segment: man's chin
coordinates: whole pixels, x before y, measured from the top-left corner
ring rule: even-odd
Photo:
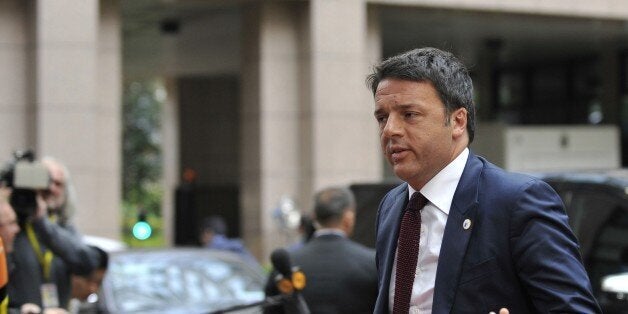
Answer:
[[[410,176],[409,172],[407,168],[403,167],[403,165],[397,164],[398,165],[393,165],[393,171],[396,176],[401,179],[405,181],[410,177]]]

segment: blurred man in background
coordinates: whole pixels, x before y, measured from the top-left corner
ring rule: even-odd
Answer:
[[[76,232],[75,228],[71,224],[71,219],[75,211],[75,195],[73,187],[71,183],[68,168],[59,161],[51,157],[46,157],[41,161],[49,171],[51,184],[49,188],[43,194],[47,206],[48,214],[50,220],[71,231]]]
[[[303,245],[303,247],[290,253],[292,265],[298,266],[307,278],[307,284],[303,290],[302,294],[311,312],[328,314],[341,313],[372,313],[377,294],[377,272],[375,266],[375,251],[349,239],[354,229],[355,223],[356,202],[353,194],[349,189],[340,187],[331,187],[319,191],[315,196],[314,218],[319,227],[314,233],[312,239]],[[271,296],[279,294],[275,281],[276,271],[269,276],[266,288],[266,295]],[[284,309],[280,307],[267,308],[266,313],[284,313]]]
[[[99,313],[97,295],[95,300],[91,300],[93,295],[94,297],[99,290],[108,267],[108,253],[96,246],[89,246],[97,256],[98,264],[89,276],[72,275],[72,298],[70,301],[68,308],[71,314],[84,314]]]
[[[7,313],[9,300],[8,297],[7,290],[9,271],[7,261],[7,255],[13,251],[13,245],[16,234],[20,231],[17,221],[17,216],[8,201],[9,192],[8,189],[0,188],[0,313]]]
[[[215,215],[203,219],[199,232],[199,241],[203,247],[211,249],[231,252],[237,254],[254,267],[261,267],[257,260],[244,245],[240,239],[230,238],[227,237],[227,225],[223,217]]]
[[[297,231],[298,231],[300,237],[298,241],[288,246],[288,251],[293,251],[302,248],[304,244],[310,241],[313,236],[316,229],[314,221],[310,216],[306,214],[302,214],[300,219],[300,223]]]
[[[0,238],[2,239],[4,246],[4,252],[8,254],[13,252],[15,236],[19,233],[20,229],[15,211],[8,201],[9,194],[10,192],[4,188],[0,188]]]

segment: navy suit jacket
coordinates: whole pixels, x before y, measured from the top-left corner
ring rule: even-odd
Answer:
[[[455,193],[444,232],[436,274],[432,313],[488,313],[506,307],[513,313],[602,313],[593,295],[589,279],[581,261],[577,241],[570,228],[562,201],[552,188],[542,181],[525,175],[506,172],[471,152]],[[378,296],[374,313],[387,313],[389,306],[389,289],[391,272],[394,260],[401,217],[408,200],[408,187],[406,182],[390,191],[383,199],[378,210],[376,229],[376,260],[378,272]],[[471,222],[470,228],[465,229],[462,224],[468,218]]]

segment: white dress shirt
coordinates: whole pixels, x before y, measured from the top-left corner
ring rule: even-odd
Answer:
[[[419,249],[417,264],[410,302],[410,313],[431,313],[433,300],[436,272],[444,231],[454,194],[468,158],[469,151],[467,147],[458,156],[427,183],[420,191],[426,198],[428,202],[421,212],[421,227]],[[394,299],[397,255],[396,251],[390,280],[389,293],[389,309],[392,313]],[[410,185],[408,199],[416,191]]]

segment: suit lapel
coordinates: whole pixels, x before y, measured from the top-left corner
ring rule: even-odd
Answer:
[[[478,204],[478,197],[479,179],[483,168],[483,164],[474,154],[470,152],[466,165],[453,198],[452,204],[446,224],[441,247],[436,276],[433,304],[432,309],[434,313],[449,313],[452,308],[466,250],[472,231]],[[470,222],[470,226],[466,225]]]
[[[386,236],[383,240],[382,247],[387,249],[384,253],[380,267],[384,270],[382,288],[381,288],[384,293],[379,295],[384,298],[377,303],[385,305],[381,312],[388,312],[388,292],[390,284],[390,278],[392,271],[396,249],[401,217],[404,209],[408,201],[408,189],[406,184],[406,187],[402,189],[400,193],[393,197],[394,201],[393,206],[389,207],[387,212],[382,214],[383,221],[379,224],[384,228],[378,232]]]

